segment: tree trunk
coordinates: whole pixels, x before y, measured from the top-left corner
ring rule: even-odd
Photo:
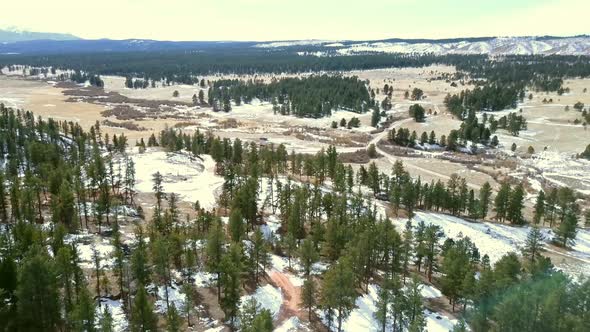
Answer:
[[[165,287],[165,298],[166,300],[167,314],[169,310],[169,297],[168,286],[168,282],[166,281],[164,285]]]
[[[217,288],[218,302],[222,301],[221,300],[221,288],[220,277],[221,273],[219,272],[217,272]]]
[[[39,219],[42,223],[43,222],[42,209],[41,198],[40,193],[38,190],[37,195],[38,209]]]

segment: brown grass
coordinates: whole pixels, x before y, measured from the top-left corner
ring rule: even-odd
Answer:
[[[101,122],[103,124],[102,125],[119,128],[122,128],[133,131],[145,131],[148,129],[147,128],[140,126],[136,123],[131,121],[117,122],[106,119]]]

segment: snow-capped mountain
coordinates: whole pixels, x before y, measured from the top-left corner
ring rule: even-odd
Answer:
[[[78,40],[79,38],[71,34],[55,33],[35,32],[23,30],[15,27],[6,27],[4,28],[0,28],[0,43],[8,43],[25,41],[40,40]]]
[[[502,55],[531,55],[536,54],[549,55],[553,54],[564,55],[590,55],[590,36],[576,36],[574,37],[512,37],[478,38],[439,40],[409,40],[397,39],[377,41],[354,42],[354,41],[341,42],[328,41],[324,42],[318,41],[306,43],[302,41],[263,43],[255,45],[260,48],[296,47],[303,45],[330,48],[326,52],[344,55],[371,53],[417,53],[422,54],[427,53],[440,54],[479,54]]]
[[[66,53],[170,51],[200,51],[224,49],[228,51],[249,49],[253,51],[284,50],[302,55],[327,56],[385,53],[421,54],[429,53],[438,55],[451,54],[527,55],[535,54],[550,55],[590,55],[590,36],[556,37],[551,36],[535,37],[494,37],[439,39],[394,39],[361,41],[339,40],[303,40],[256,42],[232,41],[166,41],[143,39],[114,40],[110,39],[81,39],[72,35],[34,32],[0,29],[0,54],[43,54]]]

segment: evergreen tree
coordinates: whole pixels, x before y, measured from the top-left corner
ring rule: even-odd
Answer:
[[[7,223],[8,221],[8,211],[6,199],[7,195],[7,191],[5,185],[5,181],[4,172],[0,170],[0,222],[3,223]]]
[[[371,121],[371,126],[373,127],[377,127],[380,120],[381,116],[379,109],[376,107],[375,107],[372,112]]]
[[[52,199],[52,218],[55,223],[61,222],[67,227],[71,229],[74,227],[75,210],[74,205],[75,201],[73,193],[71,187],[67,181],[63,181],[59,189],[59,195]]]
[[[95,331],[95,307],[94,302],[91,297],[87,289],[84,287],[81,292],[77,302],[74,308],[74,326],[75,330],[82,331],[86,331],[90,332]]]
[[[563,247],[574,244],[577,232],[577,228],[578,218],[576,214],[571,212],[566,215],[564,220],[554,231],[555,233],[554,242]]]
[[[169,290],[171,279],[169,245],[166,239],[162,237],[157,238],[152,240],[151,245],[151,255],[154,267],[154,271],[160,284],[164,289],[166,305],[166,312],[170,311]]]
[[[404,283],[409,271],[409,265],[414,249],[413,245],[414,237],[412,230],[412,226],[409,220],[406,222],[405,229],[403,235],[402,252],[401,256],[403,273],[403,279]]]
[[[541,220],[545,213],[545,194],[543,190],[541,190],[538,195],[536,201],[534,209],[534,215],[533,220],[534,224],[538,224]]]
[[[114,258],[114,268],[115,266],[118,282],[119,290],[122,297],[124,298],[126,297],[123,280],[124,276],[125,261],[123,248],[123,244],[121,238],[121,234],[119,230],[119,225],[118,218],[116,218],[113,227],[113,237],[112,241],[113,249],[112,257]]]
[[[424,122],[425,118],[425,111],[423,107],[419,104],[413,104],[409,109],[409,113],[410,117],[413,117],[416,122]]]
[[[487,215],[492,191],[489,182],[485,182],[482,186],[479,193],[479,199],[480,203],[479,206],[481,211],[480,212],[480,218],[485,219]]]
[[[156,199],[156,211],[159,213],[162,209],[162,201],[165,197],[165,195],[163,187],[163,178],[160,172],[157,172],[153,174],[153,189]]]
[[[157,331],[157,326],[158,318],[154,311],[153,306],[150,301],[144,286],[140,284],[136,293],[133,305],[131,314],[130,323],[131,331],[140,332]]]
[[[540,255],[543,250],[544,252],[543,245],[544,238],[539,227],[533,226],[529,232],[523,249],[522,253],[524,257],[528,258],[530,263],[533,264]]]
[[[413,275],[409,284],[405,291],[406,295],[405,307],[404,309],[407,322],[407,328],[409,332],[419,332],[424,331],[426,324],[425,318],[423,312],[423,299],[421,290],[423,286],[420,279],[417,275]]]
[[[252,328],[249,330],[244,330],[250,332],[273,332],[273,318],[271,312],[267,309],[262,309],[260,313],[256,315],[252,323]]]
[[[520,183],[511,193],[509,199],[507,213],[507,219],[511,221],[514,224],[523,224],[524,220],[522,214],[522,210],[524,207],[524,189]]]
[[[508,183],[502,183],[501,187],[496,196],[495,201],[496,219],[501,222],[506,218],[510,200],[511,194],[510,187]]]
[[[386,279],[379,290],[378,295],[378,300],[376,304],[377,309],[373,314],[376,320],[378,321],[381,331],[384,332],[388,330],[390,317],[388,315],[391,306],[394,299],[393,292],[393,285],[394,281],[390,279]]]
[[[138,226],[135,233],[137,245],[133,251],[131,258],[131,271],[134,278],[141,284],[145,284],[149,281],[149,277],[148,256],[142,229]]]
[[[288,258],[288,263],[290,269],[291,267],[291,261],[292,257],[296,254],[297,246],[296,240],[292,233],[288,232],[283,241],[283,245]]]
[[[193,308],[195,305],[195,292],[194,287],[192,283],[184,283],[181,290],[185,298],[183,305],[183,313],[185,314],[187,321],[187,326],[190,327],[193,325],[191,321],[191,313],[193,312]]]
[[[450,247],[446,248],[443,254],[442,270],[444,274],[441,281],[443,293],[448,297],[454,311],[456,305],[464,294],[463,283],[467,275],[472,274],[471,264],[472,250],[470,241],[463,239],[451,244]]]
[[[272,321],[272,315],[268,309],[261,309],[259,305],[255,299],[251,299],[242,306],[240,313],[240,327],[241,331],[248,332],[256,332],[260,331],[265,332],[270,332],[273,330]]]
[[[78,268],[73,262],[72,248],[64,246],[58,249],[56,257],[56,270],[58,274],[59,281],[64,290],[64,303],[66,311],[70,312],[72,309],[74,301],[74,282],[75,270]]]
[[[217,274],[218,301],[222,300],[221,299],[221,261],[223,256],[224,240],[224,236],[223,229],[219,220],[213,224],[213,226],[209,232],[207,243],[206,252],[207,260],[206,262],[209,272]]]
[[[108,307],[106,305],[103,310],[102,314],[99,320],[99,331],[102,332],[113,332],[115,331],[114,326],[114,321],[111,313]]]
[[[338,263],[333,266],[325,273],[322,286],[322,291],[320,303],[324,310],[337,312],[338,327],[338,331],[342,331],[342,323],[350,314],[354,306],[356,295],[354,284],[354,278],[351,263],[346,257],[339,259]]]
[[[262,272],[264,272],[265,266],[269,265],[270,258],[268,245],[264,238],[263,234],[258,227],[254,232],[252,239],[252,244],[249,248],[249,256],[256,284],[258,284],[262,266]]]
[[[308,313],[308,320],[311,321],[312,319],[312,312],[313,308],[317,305],[316,299],[316,295],[317,291],[315,281],[309,276],[304,282],[301,291],[301,304],[303,308],[307,309]]]
[[[426,227],[424,233],[424,243],[426,263],[427,271],[427,275],[430,283],[432,280],[432,274],[436,260],[436,256],[438,253],[438,242],[440,238],[444,235],[441,230],[439,226],[432,224]]]
[[[226,317],[230,322],[231,327],[234,325],[234,321],[238,313],[238,309],[240,298],[240,288],[241,282],[240,275],[242,271],[242,256],[240,244],[233,243],[226,254],[224,254],[220,262],[221,278],[220,282],[223,292],[223,296],[220,302],[221,307],[225,313]]]
[[[238,209],[233,209],[230,215],[229,220],[229,227],[231,236],[233,241],[236,242],[240,242],[240,240],[244,232],[243,218],[240,210]]]
[[[239,314],[240,329],[244,331],[244,330],[248,330],[252,328],[252,324],[256,316],[260,311],[262,309],[255,298],[251,298],[244,302],[241,306]]]
[[[19,325],[24,330],[33,331],[56,330],[60,321],[60,309],[57,279],[53,262],[47,255],[42,253],[40,248],[33,248],[20,264],[16,293],[18,300],[18,305],[17,309]]]
[[[299,256],[301,264],[303,268],[304,274],[307,279],[310,276],[313,264],[319,260],[319,256],[315,247],[311,239],[307,238],[302,243],[299,249]]]
[[[204,98],[204,94],[203,90],[199,90],[198,97],[199,104],[203,105],[205,103]]]
[[[167,331],[170,332],[180,332],[182,323],[179,315],[175,305],[173,303],[170,308],[167,312]]]

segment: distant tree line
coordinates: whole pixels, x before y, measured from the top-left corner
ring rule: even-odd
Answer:
[[[445,98],[444,103],[448,110],[457,118],[461,120],[465,118],[470,110],[479,111],[487,111],[491,112],[503,110],[509,108],[516,108],[522,90],[512,86],[488,85],[481,87],[477,87],[472,90],[464,90],[457,94],[448,94]]]
[[[317,118],[331,115],[332,111],[342,109],[360,113],[366,112],[375,102],[371,98],[365,82],[355,77],[349,77],[326,75],[298,78],[283,78],[266,84],[262,82],[235,80],[221,80],[215,81],[208,95],[209,103],[214,105],[218,103],[225,112],[231,110],[231,100],[237,105],[243,103],[249,103],[255,98],[263,101],[272,102],[274,111],[284,115],[292,114],[301,117],[310,117]]]
[[[78,83],[84,83],[89,82],[89,84],[93,86],[102,87],[104,86],[104,82],[102,80],[99,75],[90,74],[81,72],[80,71],[76,71],[72,73],[67,77],[72,81]]]
[[[435,64],[455,65],[465,80],[476,85],[511,86],[518,90],[522,90],[526,87],[539,91],[557,91],[562,93],[566,90],[562,86],[564,77],[590,77],[590,56],[569,56],[513,55],[505,56],[500,59],[482,55],[389,54],[366,54],[360,55],[319,57],[311,55],[300,55],[291,49],[269,51],[256,48],[220,48],[198,51],[94,53],[81,56],[76,54],[48,55],[5,55],[0,57],[0,66],[26,65],[39,68],[48,67],[55,69],[71,69],[101,75],[113,75],[143,77],[151,80],[192,84],[197,83],[195,76],[224,73],[229,74],[291,73],[357,70],[383,68],[423,67]],[[423,96],[415,94],[416,90],[412,92],[412,99],[418,100]],[[485,107],[491,107],[496,101]]]

